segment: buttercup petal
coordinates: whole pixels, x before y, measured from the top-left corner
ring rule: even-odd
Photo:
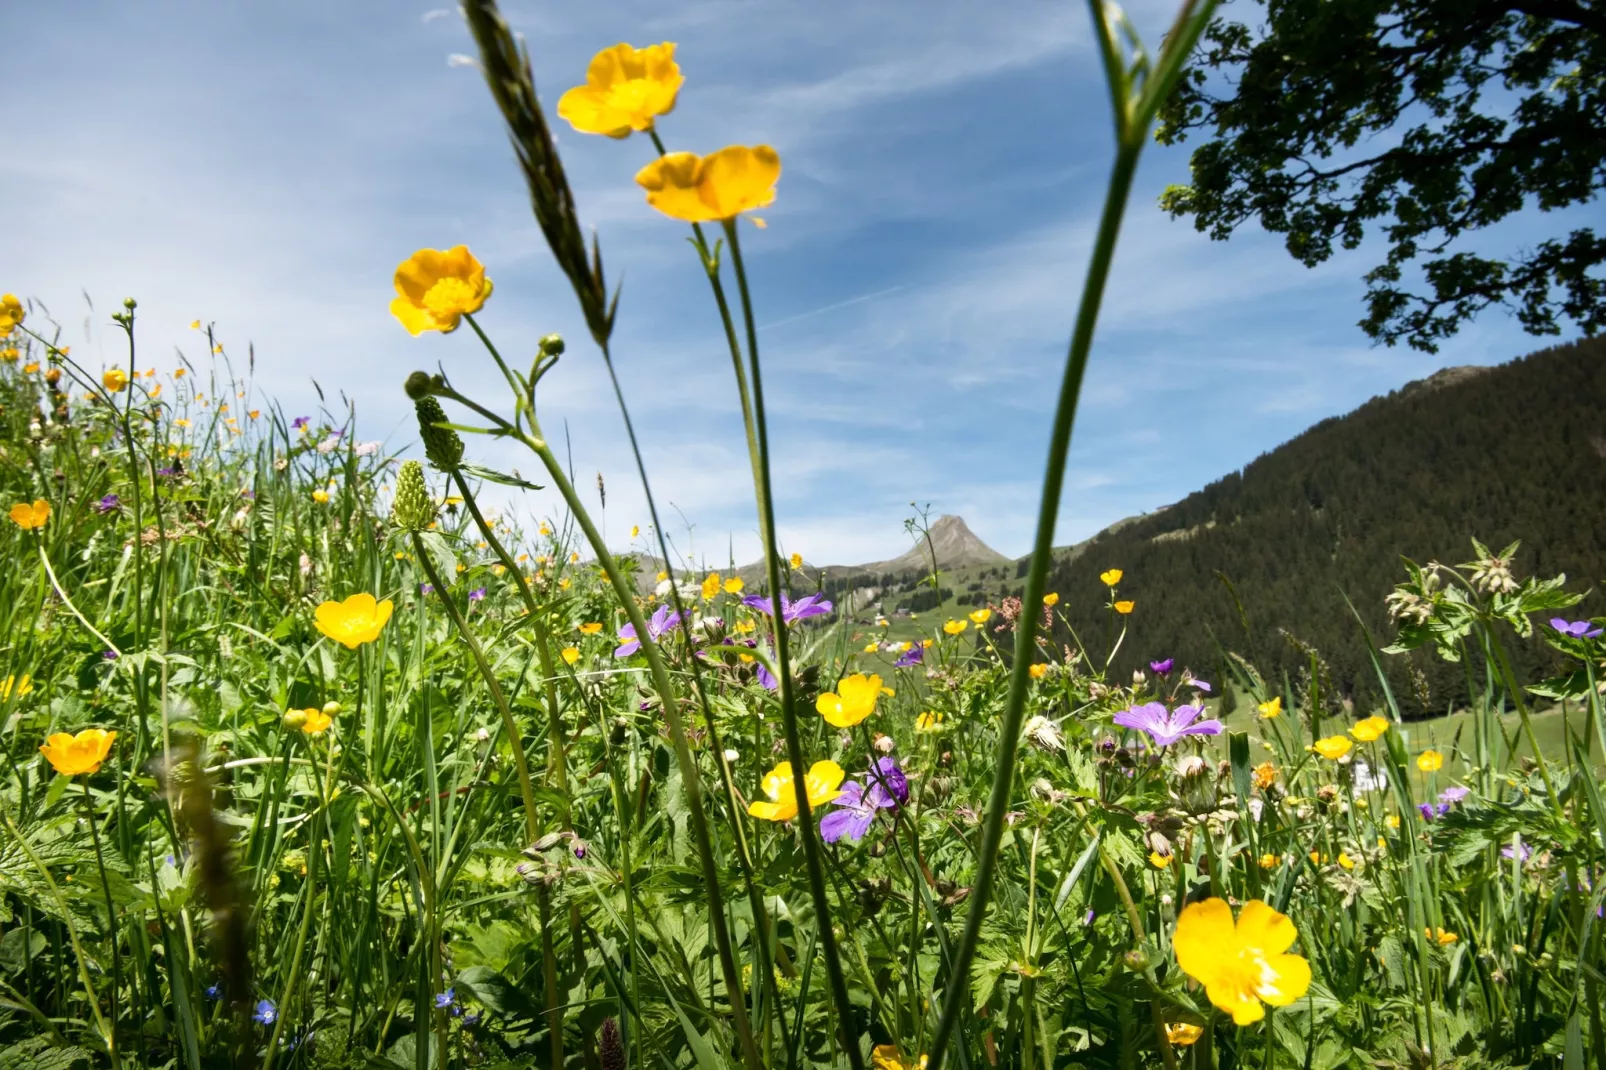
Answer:
[[[1280,955],[1292,946],[1298,934],[1293,922],[1285,915],[1277,911],[1261,900],[1250,900],[1241,908],[1236,927],[1236,935],[1240,943],[1267,956]]]
[[[1179,916],[1173,938],[1173,946],[1179,965],[1186,974],[1208,985],[1220,974],[1225,958],[1236,950],[1237,938],[1231,909],[1223,899],[1213,898],[1188,905]]]
[[[1266,1003],[1276,1006],[1287,1006],[1301,998],[1307,993],[1311,983],[1311,970],[1308,960],[1298,955],[1281,954],[1269,956],[1265,961],[1261,980],[1256,992],[1257,996]]]

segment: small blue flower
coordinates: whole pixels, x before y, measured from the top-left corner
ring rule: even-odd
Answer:
[[[215,1001],[222,997],[221,985],[214,984],[209,986],[203,991],[207,999]]]
[[[256,1004],[255,1011],[252,1016],[253,1020],[264,1026],[271,1025],[276,1021],[278,1016],[276,1008],[271,1000],[263,999]]]
[[[435,996],[435,1007],[438,1009],[445,1009],[454,1006],[456,1002],[455,988],[448,988],[445,992],[439,993]]]

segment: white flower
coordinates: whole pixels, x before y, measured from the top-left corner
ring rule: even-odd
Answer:
[[[381,447],[381,443],[377,441],[371,441],[358,444],[355,448],[356,455],[362,457],[371,456],[377,453]]]
[[[1026,741],[1045,751],[1060,752],[1064,750],[1063,735],[1057,723],[1041,715],[1033,715],[1022,728]]]
[[[1253,818],[1257,823],[1261,820],[1264,807],[1264,801],[1257,797],[1249,800],[1248,806]]]
[[[332,436],[318,443],[316,449],[321,454],[330,454],[339,444],[339,438]]]
[[[1374,773],[1364,760],[1357,759],[1352,766],[1353,796],[1357,798],[1373,790],[1381,791],[1388,789],[1389,781],[1386,771],[1380,769]]]
[[[723,755],[726,761],[733,763],[737,761],[740,757],[739,752],[734,749],[727,748],[723,751]]]

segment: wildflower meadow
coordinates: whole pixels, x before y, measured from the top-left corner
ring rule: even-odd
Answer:
[[[91,367],[28,297],[0,297],[0,726],[0,1067],[794,1068],[1406,1068],[1606,1065],[1603,625],[1580,606],[1588,585],[1522,573],[1520,547],[1485,548],[1470,517],[1467,564],[1404,562],[1387,605],[1394,632],[1366,637],[1385,702],[1335,716],[1319,676],[1275,679],[1224,647],[1227,676],[1145,649],[1146,671],[1113,673],[1115,651],[1141,643],[1143,604],[1123,592],[1125,561],[1107,561],[1096,588],[1051,591],[1047,580],[1083,376],[1137,161],[1215,5],[1189,0],[1152,54],[1111,3],[1091,4],[1115,131],[1106,198],[1060,380],[1033,548],[1017,597],[951,615],[920,613],[914,638],[861,622],[778,537],[760,336],[743,247],[763,238],[762,209],[784,195],[783,146],[676,147],[673,110],[684,79],[672,42],[604,47],[585,71],[549,71],[564,132],[653,146],[634,183],[709,288],[708,328],[730,354],[765,565],[756,582],[671,554],[641,448],[635,455],[651,512],[624,551],[606,541],[548,432],[564,418],[540,398],[541,378],[562,360],[612,362],[613,323],[630,312],[604,273],[606,234],[585,235],[527,53],[490,0],[466,0],[463,8],[550,252],[570,283],[589,337],[544,336],[535,354],[504,352],[478,320],[498,269],[461,244],[397,252],[391,313],[417,344],[420,369],[374,388],[407,392],[421,445],[399,454],[359,439],[353,413],[288,414],[223,361],[175,366],[141,351],[137,299],[113,316],[127,346],[117,364]],[[1474,699],[1454,737],[1432,736],[1402,717],[1383,666],[1422,648],[1466,668]],[[1549,680],[1519,679],[1507,651],[1538,634],[1566,669]],[[470,397],[450,376],[473,361],[496,371],[506,392]],[[1108,627],[1059,642],[1071,603],[1099,606]],[[488,467],[476,449],[490,438],[526,453],[522,474]],[[540,484],[566,505],[546,518],[508,506]],[[628,429],[628,394],[652,385],[613,379]]]

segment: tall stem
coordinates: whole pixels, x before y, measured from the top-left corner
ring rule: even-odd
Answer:
[[[781,576],[779,551],[775,534],[775,512],[761,371],[751,297],[740,249],[735,219],[724,221],[743,312],[752,398],[755,487],[771,605],[783,733],[792,770],[799,837],[802,843],[808,880],[833,998],[841,1017],[844,1046],[853,1070],[863,1070],[863,1059],[856,1032],[851,1028],[852,1010],[839,950],[831,923],[831,910],[826,888],[822,850],[808,800],[804,758],[795,705],[787,626],[781,612]]]
[[[447,610],[456,630],[468,648],[501,716],[504,728],[513,751],[516,773],[519,781],[529,842],[534,842],[539,836],[539,819],[522,738],[504,693],[477,639],[470,630],[438,574],[420,536],[414,532],[412,539],[415,556]]]
[[[1099,309],[1142,145],[1142,137],[1134,137],[1118,146],[1066,362],[1048,452],[1035,539],[1022,602],[1027,607],[1039,606],[1046,588],[1046,577],[1053,554],[1053,539],[1082,381],[1086,370]],[[984,822],[982,844],[972,884],[966,926],[949,972],[943,1010],[929,1053],[928,1070],[940,1070],[953,1030],[969,999],[969,971],[981,934],[1011,795],[1038,620],[1036,612],[1024,612],[1016,622],[1016,651],[999,737],[995,771]]]
[[[121,979],[116,915],[110,887],[108,883],[101,844],[96,823],[93,799],[86,779],[82,782],[84,807],[94,849],[98,873],[104,894],[108,926],[108,936],[111,943],[113,963],[112,981],[108,991],[110,1003],[111,1027],[108,1037],[111,1060],[115,1067],[118,1063],[118,1053],[116,1049],[116,1029],[119,1016],[119,995],[118,990]]]

